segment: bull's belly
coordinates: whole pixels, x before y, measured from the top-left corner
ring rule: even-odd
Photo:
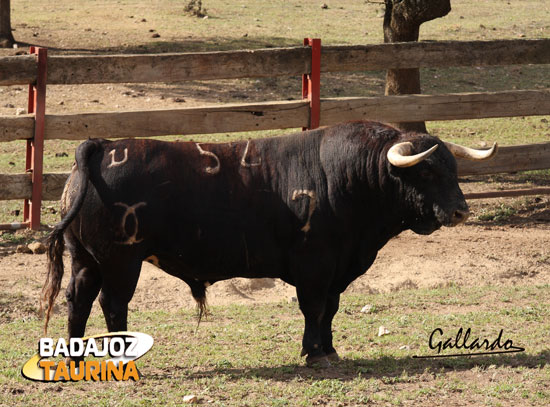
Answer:
[[[194,258],[191,263],[188,259],[169,253],[163,253],[158,255],[147,257],[156,265],[163,270],[170,274],[185,280],[193,280],[214,282],[228,279],[236,277],[255,278],[280,278],[286,281],[288,273],[282,262],[278,260],[257,264],[252,267],[241,261],[228,261],[225,259],[212,261],[212,259],[198,259]]]
[[[281,278],[286,277],[288,266],[288,248],[285,240],[278,241],[271,235],[243,229],[234,226],[230,228],[200,228],[175,244],[172,242],[159,245],[151,252],[160,259],[160,268],[164,262],[169,264],[169,273],[183,277],[207,281],[211,280],[215,281],[237,277],[258,278],[262,277]]]

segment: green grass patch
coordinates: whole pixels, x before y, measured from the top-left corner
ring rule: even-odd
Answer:
[[[500,222],[505,221],[517,213],[517,210],[513,207],[506,204],[501,204],[496,208],[486,209],[482,209],[481,212],[477,215],[477,219],[481,221],[489,221]]]
[[[545,386],[550,378],[550,355],[547,344],[550,321],[548,286],[484,287],[467,287],[452,286],[438,289],[407,290],[388,294],[344,296],[334,327],[335,344],[343,360],[329,369],[309,369],[299,356],[303,319],[296,304],[282,303],[248,306],[234,305],[212,308],[212,315],[196,330],[195,310],[131,312],[129,329],[151,334],[155,340],[154,348],[137,363],[145,378],[136,383],[92,383],[44,384],[28,382],[19,375],[20,366],[35,352],[37,341],[41,334],[41,321],[37,318],[16,318],[1,324],[0,345],[0,404],[14,406],[30,404],[61,405],[69,400],[76,405],[180,405],[183,395],[196,394],[202,402],[214,405],[286,406],[335,405],[358,405],[369,402],[382,402],[399,405],[409,402],[431,404],[444,397],[455,404],[497,405],[504,400],[506,404],[548,405],[549,393]],[[525,348],[525,352],[516,354],[438,359],[412,359],[413,355],[435,354],[428,346],[429,335],[436,328],[442,328],[444,337],[454,337],[459,327],[472,329],[472,337],[494,339],[503,328],[504,337]],[[57,315],[51,323],[50,334],[53,338],[65,335],[65,317]],[[89,320],[88,334],[101,333],[105,328],[102,316],[95,313]],[[377,313],[364,314],[359,311],[366,304],[376,305]],[[379,325],[385,325],[392,333],[378,338]]]

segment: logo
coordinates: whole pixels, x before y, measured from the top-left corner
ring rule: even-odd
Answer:
[[[40,338],[38,345],[38,352],[23,365],[21,372],[26,379],[45,382],[72,381],[116,381],[139,380],[140,374],[134,361],[146,354],[152,347],[154,341],[152,337],[146,334],[137,332],[115,332],[96,335],[83,338],[71,338],[68,343],[65,339],[61,338],[56,342],[51,338]],[[46,359],[47,358],[65,358],[58,361]],[[104,359],[109,355],[110,359]]]
[[[464,333],[463,327],[458,330],[455,337],[443,338],[443,329],[437,328],[432,331],[429,340],[429,347],[433,350],[437,350],[437,354],[429,356],[413,356],[413,358],[437,358],[454,357],[478,355],[487,355],[522,352],[526,349],[522,347],[514,346],[512,339],[503,340],[503,334],[504,330],[502,328],[497,337],[493,340],[477,338],[470,338],[471,330],[469,327]],[[461,349],[468,350],[471,352],[444,354],[440,353],[448,349]]]

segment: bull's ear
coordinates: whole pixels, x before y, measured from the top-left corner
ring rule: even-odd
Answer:
[[[419,154],[411,155],[413,148],[412,143],[408,142],[402,142],[394,145],[388,150],[387,154],[387,158],[390,163],[394,166],[402,168],[409,167],[413,166],[421,162],[427,158],[438,148],[438,144],[434,145],[429,149]]]

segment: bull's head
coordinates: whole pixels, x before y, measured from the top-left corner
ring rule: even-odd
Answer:
[[[497,152],[497,143],[490,150],[477,150],[442,141],[432,136],[425,135],[413,137],[408,141],[395,144],[387,152],[390,174],[398,179],[398,183],[405,200],[407,209],[404,218],[405,226],[420,234],[429,234],[443,226],[455,226],[465,221],[469,215],[469,210],[458,184],[456,162],[454,157],[458,157],[471,160],[485,160],[491,158]]]

